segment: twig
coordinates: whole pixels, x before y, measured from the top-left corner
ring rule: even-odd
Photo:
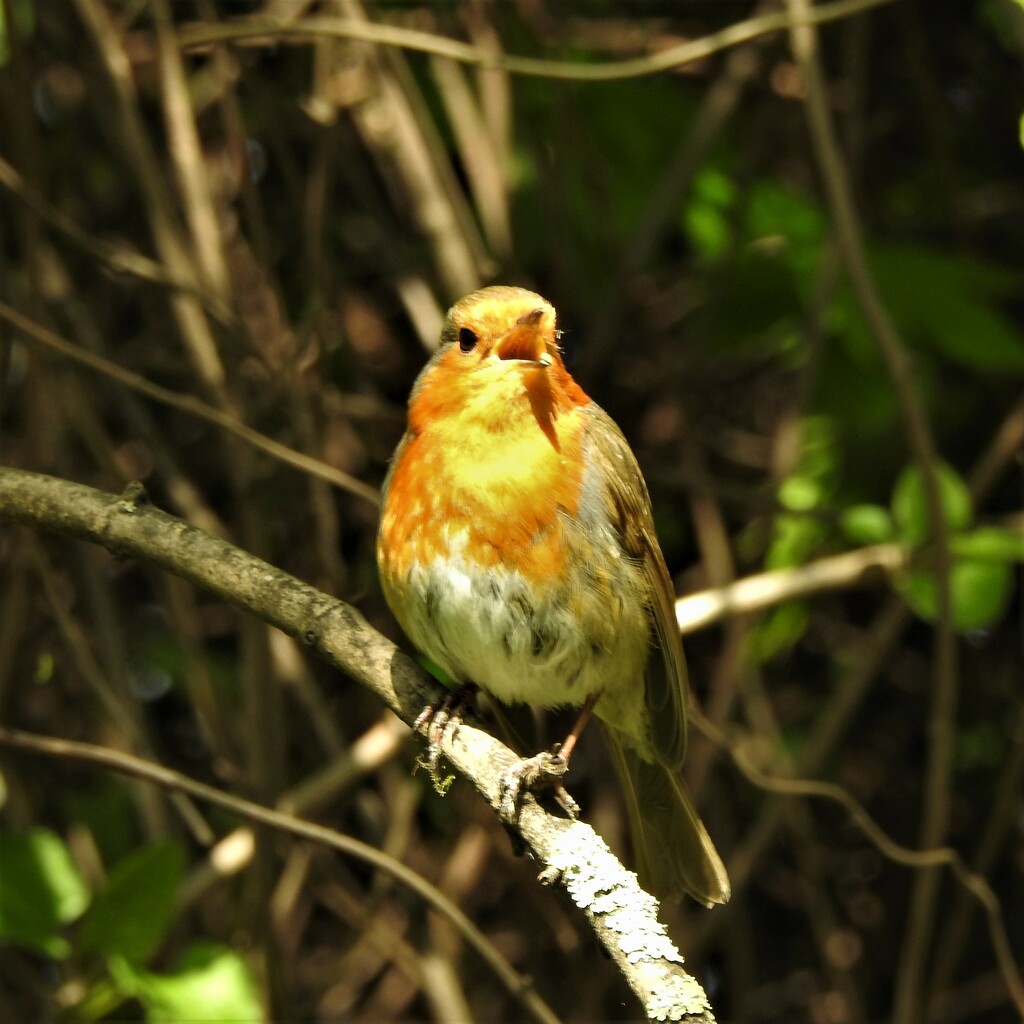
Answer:
[[[176,37],[168,0],[156,0],[152,5],[157,39],[165,121],[168,141],[168,152],[173,162],[182,197],[182,203],[192,238],[191,249],[201,272],[199,276],[206,287],[224,302],[230,303],[230,284],[222,237],[191,100],[186,75]]]
[[[246,42],[268,46],[292,39],[299,42],[318,36],[355,39],[439,56],[489,69],[498,69],[520,75],[574,81],[607,82],[652,75],[703,59],[729,48],[767,34],[788,29],[795,25],[815,25],[841,19],[889,3],[894,0],[839,0],[796,16],[780,12],[749,19],[698,39],[686,42],[646,57],[587,65],[507,55],[435,34],[376,23],[334,18],[310,18],[291,22],[261,17],[218,24],[207,24],[184,28],[179,35],[179,44],[188,48],[201,48],[215,42]]]
[[[32,321],[1,301],[0,317],[19,329],[25,337],[83,365],[87,366],[152,399],[204,420],[225,430],[254,447],[295,468],[324,480],[375,505],[380,503],[377,489],[315,458],[296,451],[247,426],[228,413],[212,407],[194,396],[181,394],[152,383],[145,378],[62,338],[55,333]]]
[[[108,13],[96,0],[74,0],[75,6],[99,54],[115,98],[114,108],[121,138],[145,201],[145,206],[155,245],[163,263],[174,277],[187,281],[195,278],[186,248],[175,224],[172,204],[166,190],[157,159],[150,144],[136,97],[131,67]],[[201,306],[192,296],[183,291],[170,295],[170,303],[187,349],[202,381],[218,399],[224,400],[225,373],[208,322]]]
[[[1024,397],[1004,420],[992,441],[969,475],[968,486],[973,498],[987,493],[992,487],[1007,465],[1024,447]]]
[[[111,272],[130,275],[141,280],[194,295],[223,323],[231,323],[235,317],[230,308],[191,279],[185,280],[175,277],[160,263],[132,250],[92,236],[72,219],[29,186],[15,167],[0,157],[0,185],[7,189],[42,221],[80,249],[107,266]]]
[[[493,269],[464,195],[456,181],[446,150],[403,54],[398,49],[378,49],[366,46],[359,48],[368,83],[367,92],[352,109],[352,116],[368,147],[388,178],[397,175],[405,184],[404,200],[410,204],[417,226],[432,246],[435,263],[451,299],[475,289]],[[355,26],[372,24],[359,0],[343,0],[342,7],[350,17],[341,20]]]
[[[444,691],[413,662],[372,628],[357,611],[259,559],[146,504],[144,492],[131,488],[121,497],[56,478],[0,467],[0,520],[37,527],[95,542],[122,557],[137,557],[183,578],[295,637],[317,654],[375,692],[407,723],[414,722],[425,705],[440,701]],[[635,874],[624,869],[589,825],[549,814],[532,796],[527,796],[514,821],[506,821],[542,868],[542,882],[564,886],[644,1008],[655,1019],[715,1020],[703,989],[682,967],[682,958],[656,918],[657,903],[639,888]],[[516,755],[486,732],[467,722],[443,735],[442,753],[477,789],[496,811],[502,806],[504,772],[517,761]]]
[[[409,730],[388,711],[386,716],[354,742],[349,750],[337,756],[320,769],[285,792],[276,800],[276,809],[289,815],[310,814],[332,801],[361,779],[395,756],[409,736]],[[183,904],[194,903],[218,880],[238,873],[250,863],[254,855],[255,839],[252,828],[240,827],[220,840],[210,849],[204,862],[194,867],[182,885],[180,900]]]
[[[361,901],[347,888],[335,882],[317,886],[314,895],[316,900],[348,926],[359,938],[352,948],[359,950],[360,957],[366,956],[368,948],[381,969],[388,968],[404,977],[412,990],[421,989],[426,997],[430,998],[430,980],[424,967],[425,954],[417,951],[405,937],[402,923],[391,919],[396,915],[382,912],[375,899]],[[318,1012],[322,1019],[330,1020],[339,1019],[346,1015],[334,1011],[333,1006],[340,989],[350,1001],[356,997],[351,990],[358,984],[359,972],[348,972],[342,968],[333,984],[320,1000]],[[371,1009],[362,1003],[364,1015],[373,1020]],[[341,1005],[347,1007],[352,1004],[342,1001]]]
[[[735,742],[730,742],[722,732],[700,713],[699,709],[691,708],[691,720],[700,731],[726,752],[743,775],[758,788],[785,795],[828,800],[841,806],[862,833],[884,856],[897,863],[919,871],[948,867],[960,885],[970,892],[984,909],[990,937],[1003,980],[1019,1012],[1024,1016],[1024,984],[1016,964],[1004,921],[1000,902],[985,878],[971,871],[955,848],[946,846],[917,850],[912,850],[892,840],[852,795],[841,786],[823,781],[781,777],[764,772],[747,757]]]
[[[29,555],[59,634],[71,660],[95,697],[99,706],[113,724],[122,739],[150,757],[153,753],[152,742],[136,710],[138,705],[130,700],[100,666],[85,634],[66,606],[67,596],[60,587],[47,557],[36,539],[32,538],[29,547]],[[171,802],[196,841],[209,843],[211,836],[210,827],[190,800],[184,794],[171,794]],[[141,815],[153,835],[166,830],[167,818],[165,809],[149,790],[136,793]]]
[[[1006,842],[1008,833],[1016,827],[1018,820],[1017,810],[1024,773],[1024,707],[1018,707],[1016,724],[1010,737],[1011,752],[1000,767],[999,777],[987,823],[980,831],[980,839],[971,861],[972,869],[980,875],[991,870],[998,854]],[[932,996],[929,1006],[931,1012],[950,984],[972,932],[974,905],[967,894],[960,892],[942,930],[944,943],[937,954],[929,985]]]
[[[710,588],[676,600],[675,608],[678,625],[683,634],[691,633],[722,620],[771,607],[786,601],[802,598],[823,590],[846,587],[856,582],[873,569],[893,574],[908,565],[910,553],[906,547],[893,543],[865,547],[838,555],[822,558],[804,565],[752,575],[722,587]]]
[[[466,915],[435,887],[402,863],[369,845],[331,829],[287,815],[207,785],[150,761],[97,745],[43,736],[0,726],[0,745],[49,757],[94,764],[150,782],[173,793],[185,794],[219,807],[251,821],[330,848],[363,861],[404,885],[452,923],[494,972],[513,996],[539,1021],[556,1024],[559,1020],[532,987],[532,982],[517,972]]]
[[[501,162],[498,150],[489,132],[484,117],[466,77],[465,70],[454,62],[435,56],[431,61],[431,69],[452,128],[480,220],[491,248],[499,256],[507,258],[512,248],[508,200],[507,170]]]
[[[806,109],[811,138],[820,167],[839,250],[855,296],[888,371],[904,423],[912,456],[920,471],[931,536],[934,543],[933,568],[936,585],[937,611],[933,660],[935,677],[928,726],[929,752],[925,775],[921,833],[922,846],[939,846],[948,831],[955,722],[959,696],[956,641],[952,623],[949,535],[937,471],[937,454],[927,419],[917,393],[913,372],[903,344],[883,304],[870,270],[845,168],[835,134],[814,27],[807,23],[790,31],[793,53],[806,83]],[[895,1024],[912,1024],[919,1019],[928,941],[933,928],[938,888],[938,872],[928,871],[916,876],[900,968],[896,973]],[[808,14],[810,0],[787,0],[787,11],[795,18]]]

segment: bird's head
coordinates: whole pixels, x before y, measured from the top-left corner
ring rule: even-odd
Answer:
[[[439,348],[421,374],[410,397],[409,425],[418,433],[436,419],[458,417],[497,431],[527,410],[540,422],[546,433],[559,412],[589,401],[565,368],[559,347],[555,308],[539,295],[519,287],[493,286],[471,293],[454,304],[449,310],[442,329]]]

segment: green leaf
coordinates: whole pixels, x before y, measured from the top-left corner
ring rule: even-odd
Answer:
[[[898,245],[876,245],[871,248],[870,263],[887,307],[906,341],[918,350],[931,351],[973,371],[984,373],[1024,372],[1024,336],[1009,315],[1003,312],[998,301],[1020,294],[1020,278],[1016,271],[983,259],[920,246]],[[848,283],[841,288],[828,319],[857,363],[878,360],[877,350]]]
[[[1024,339],[1009,319],[992,302],[1019,291],[1019,275],[1005,267],[978,258],[915,246],[874,246],[871,255],[871,263],[888,308],[910,341],[935,350],[952,360],[974,370],[992,372],[1024,370]]]
[[[995,624],[1005,612],[1012,589],[1013,580],[1011,571],[1005,564],[972,560],[957,562],[953,567],[951,578],[951,592],[953,607],[954,623],[960,630],[967,631],[987,628]]]
[[[895,485],[892,502],[892,512],[901,537],[910,544],[924,541],[929,534],[930,523],[920,471],[915,465],[906,467]],[[953,469],[944,463],[938,463],[936,467],[941,499],[950,531],[955,532],[965,529],[970,523],[972,516],[971,498],[967,487]]]
[[[452,677],[439,665],[421,653],[417,653],[416,657],[422,667],[442,685],[450,689],[456,689],[459,683]]]
[[[872,504],[862,504],[852,506],[843,511],[840,517],[840,526],[843,532],[851,541],[861,544],[875,544],[891,540],[894,533],[894,526],[888,510],[881,506]]]
[[[0,938],[40,950],[55,958],[65,958],[71,950],[67,941],[57,933],[59,927],[76,919],[88,905],[90,894],[74,863],[64,842],[54,833],[40,829],[25,833],[0,836]]]
[[[785,508],[794,512],[811,511],[819,505],[822,499],[822,487],[818,481],[809,476],[801,475],[794,475],[785,480],[779,487],[778,496],[780,504]]]
[[[792,601],[778,606],[768,614],[752,636],[752,653],[759,662],[766,662],[791,648],[801,639],[811,619],[805,603]]]
[[[1013,580],[1011,571],[1005,563],[969,560],[956,562],[952,568],[950,580],[950,593],[954,626],[962,632],[989,628],[997,622],[1004,613],[1010,596]],[[937,596],[934,574],[924,571],[913,571],[904,579],[903,590],[907,602],[918,616],[930,623],[937,620]]]
[[[1006,529],[988,527],[978,529],[952,539],[951,544],[953,553],[960,557],[983,561],[1024,562],[1024,537],[1021,533]]]
[[[774,538],[765,556],[764,564],[766,570],[786,568],[804,563],[826,536],[826,528],[820,520],[812,516],[791,514],[783,514],[776,517]]]
[[[168,842],[133,851],[116,865],[83,921],[80,938],[82,949],[96,951],[109,956],[118,955],[141,964],[149,959],[162,941],[170,922],[184,866],[184,855],[179,845]]]
[[[735,188],[730,177],[716,167],[707,165],[696,176],[690,200],[683,214],[684,225],[694,249],[704,262],[713,262],[726,251],[733,233],[733,227],[729,211],[735,204]]]
[[[115,958],[110,962],[111,973],[118,987],[125,996],[137,999],[143,1005],[148,1024],[176,1024],[188,1021],[262,1022],[265,1018],[253,978],[241,957],[229,949],[212,943],[197,943],[189,947],[174,973],[168,974],[153,974],[121,958]]]
[[[725,252],[731,235],[731,226],[725,213],[710,205],[693,203],[685,212],[685,225],[695,249],[706,262],[712,262]]]

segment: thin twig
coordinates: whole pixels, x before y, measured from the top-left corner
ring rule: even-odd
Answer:
[[[1010,736],[1011,752],[1000,766],[999,774],[987,823],[980,830],[980,838],[971,860],[972,869],[977,873],[991,872],[1001,850],[1005,848],[1008,833],[1017,828],[1021,785],[1024,778],[1024,707],[1018,706],[1017,720]],[[936,956],[933,970],[929,980],[929,989],[933,996],[929,1004],[932,1008],[949,986],[972,933],[974,906],[966,893],[960,893],[942,929],[943,943]]]
[[[204,158],[186,74],[176,36],[168,0],[154,0],[152,6],[157,39],[165,121],[168,143],[168,153],[173,162],[180,189],[183,207],[191,234],[191,248],[204,286],[226,303],[230,303],[230,283],[224,248],[208,171]]]
[[[874,820],[863,806],[844,788],[836,784],[817,780],[779,777],[765,772],[750,760],[735,741],[731,741],[696,708],[690,707],[691,721],[705,736],[726,752],[741,773],[758,788],[784,795],[828,800],[840,805],[865,837],[886,857],[894,862],[918,871],[948,867],[956,879],[981,905],[985,912],[990,938],[1004,982],[1019,1012],[1024,1016],[1024,984],[1016,964],[1002,912],[1000,901],[984,877],[971,871],[957,851],[948,846],[917,850],[910,849],[894,841]]]
[[[508,200],[507,169],[501,162],[498,150],[489,132],[481,109],[467,79],[467,72],[456,63],[435,56],[431,61],[431,69],[447,113],[474,200],[480,221],[493,252],[503,258],[507,258],[512,248]]]
[[[205,24],[182,28],[178,44],[188,48],[201,48],[215,42],[249,43],[268,46],[291,40],[302,42],[320,35],[359,40],[445,57],[489,69],[498,69],[519,75],[573,81],[607,82],[652,75],[703,59],[729,48],[770,33],[787,30],[795,25],[817,25],[845,18],[894,1],[890,0],[839,0],[797,16],[780,12],[749,19],[698,39],[686,42],[646,57],[588,65],[507,55],[435,34],[376,23],[334,18],[313,18],[291,21],[260,17],[218,24]]]
[[[881,299],[867,261],[866,250],[834,128],[814,27],[807,22],[791,30],[792,49],[806,85],[806,110],[811,138],[821,173],[840,254],[854,294],[889,374],[903,421],[911,454],[920,471],[932,542],[937,611],[933,660],[935,677],[928,726],[929,752],[924,781],[921,844],[927,847],[942,845],[948,830],[953,761],[954,730],[959,696],[956,643],[951,608],[949,532],[938,477],[938,457],[930,427],[917,391],[912,368],[903,343]],[[911,1024],[920,1019],[923,980],[938,895],[938,873],[929,871],[916,876],[900,968],[897,972],[894,1018],[897,1024]],[[809,0],[787,0],[787,10],[793,18],[804,17],[810,10]]]
[[[108,13],[97,0],[74,0],[75,6],[98,52],[114,96],[113,108],[126,154],[131,162],[139,188],[145,199],[145,207],[155,245],[163,263],[175,278],[195,280],[186,247],[176,225],[172,202],[168,195],[157,158],[150,143],[137,98],[131,65]],[[224,400],[225,373],[209,324],[202,308],[192,296],[183,291],[170,295],[170,304],[188,352],[202,381],[219,400]]]
[[[1,301],[0,317],[19,329],[25,337],[85,366],[97,371],[150,398],[220,427],[254,447],[295,468],[324,480],[375,505],[380,503],[377,489],[313,457],[296,451],[247,426],[228,413],[217,409],[190,395],[183,395],[150,382],[145,378],[62,338],[55,333],[32,321]]]
[[[334,801],[364,776],[378,769],[387,761],[394,757],[410,737],[409,729],[389,711],[386,716],[355,741],[349,749],[285,792],[275,801],[276,809],[290,815],[309,814]],[[248,827],[240,827],[219,840],[208,852],[205,861],[193,868],[182,887],[181,902],[185,904],[196,902],[218,880],[238,873],[252,861],[255,848],[254,831]]]
[[[207,785],[150,761],[97,745],[43,736],[0,726],[0,745],[48,757],[93,764],[147,781],[171,792],[182,793],[214,805],[251,821],[333,849],[347,856],[361,860],[398,881],[451,922],[494,972],[506,988],[535,1019],[550,1024],[557,1024],[558,1018],[535,991],[530,980],[517,972],[466,915],[435,887],[405,865],[372,846],[328,828],[274,810]]]
[[[464,195],[456,180],[448,154],[432,117],[426,111],[420,88],[401,50],[362,47],[361,56],[369,87],[365,95],[350,113],[371,152],[387,172],[398,175],[405,185],[405,195],[420,231],[430,241],[436,266],[450,299],[476,289],[494,270]],[[342,0],[348,18],[339,20],[352,25],[373,25],[359,0]]]
[[[892,542],[862,548],[817,560],[800,566],[751,575],[724,586],[711,588],[677,599],[675,605],[677,621],[681,632],[685,635],[726,619],[771,607],[787,601],[803,598],[820,591],[848,587],[873,570],[891,574],[908,567],[911,552],[904,546]]]
[[[28,185],[15,167],[0,157],[0,185],[7,189],[42,221],[64,237],[75,246],[107,266],[111,272],[130,275],[141,280],[194,295],[222,323],[231,323],[235,318],[230,308],[191,279],[185,280],[175,277],[160,263],[138,252],[93,236]]]

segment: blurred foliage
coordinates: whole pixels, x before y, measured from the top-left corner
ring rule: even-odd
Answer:
[[[88,891],[65,846],[58,836],[44,830],[0,836],[0,873],[4,881],[0,894],[0,936],[60,959],[66,957],[69,951],[68,943],[59,934],[59,928],[77,918],[88,904]]]
[[[258,13],[362,16],[360,5],[0,0],[0,300],[80,346],[181,394],[196,395],[270,436],[377,486],[402,429],[404,400],[450,301],[490,280],[532,285],[557,305],[569,367],[620,424],[644,466],[667,559],[681,594],[882,544],[899,550],[904,570],[874,570],[686,636],[693,689],[709,715],[767,770],[812,775],[844,785],[898,841],[915,847],[924,796],[936,602],[929,520],[894,389],[841,266],[805,121],[804,84],[782,33],[659,75],[597,84],[501,74],[339,39],[294,37],[180,51],[173,34]],[[949,842],[992,881],[1019,955],[1024,889],[1021,561],[1024,548],[1019,453],[1024,375],[1023,5],[1017,0],[958,5],[901,0],[820,28],[828,88],[874,277],[903,342],[943,461],[937,466],[954,559],[951,593],[964,695],[956,723]],[[217,811],[197,822],[164,797],[116,777],[0,752],[0,1020],[255,1019],[307,1020],[520,1019],[523,1014],[442,921],[364,870],[277,836],[256,834],[253,854],[213,872],[209,844],[236,826]],[[80,544],[0,530],[0,722],[147,755],[209,782],[271,804],[377,735],[381,709],[359,686],[311,662],[287,639],[149,568]],[[912,872],[886,860],[835,807],[777,802],[736,775],[730,760],[693,735],[689,768],[707,823],[734,874],[734,903],[722,911],[664,908],[673,932],[723,1021],[852,1022],[889,1018]],[[308,478],[201,421],[45,351],[4,324],[0,329],[0,461],[117,491],[139,478],[158,504],[351,602],[398,640],[374,576],[375,507],[364,498]],[[631,1019],[635,1004],[564,905],[538,886],[481,803],[458,783],[443,800],[414,769],[416,748],[394,742],[385,755],[321,796],[307,813],[400,856],[455,899],[566,1020]],[[364,7],[368,19],[581,65],[650,54],[764,11],[750,3],[375,0]],[[1010,1011],[984,928],[947,877],[930,948],[927,1022],[1004,1022]],[[601,833],[615,843],[624,826],[600,743],[588,736],[574,761],[571,789]],[[121,55],[124,77],[115,80],[104,52]]]
[[[172,1024],[178,1020],[229,1021],[259,1019],[263,1011],[250,974],[240,955],[222,946],[201,942],[189,943],[173,972],[157,974],[144,969],[165,937],[173,916],[184,860],[181,845],[171,842],[140,848],[116,863],[101,890],[91,895],[66,845],[52,832],[39,829],[0,836],[0,940],[38,950],[60,960],[73,958],[87,968],[93,980],[79,1008],[86,1019],[109,1015],[124,1020],[128,1000],[136,1000],[149,1024]],[[81,926],[75,935],[68,930],[79,917]],[[99,963],[107,970],[96,974]]]

